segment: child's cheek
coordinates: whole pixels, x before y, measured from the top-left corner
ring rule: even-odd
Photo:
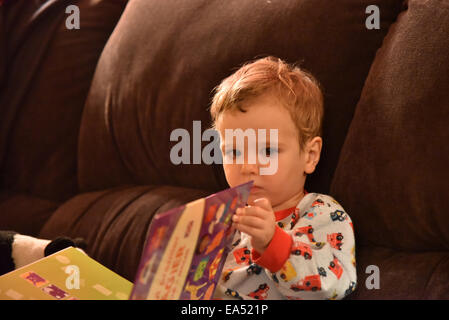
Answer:
[[[227,182],[230,187],[233,187],[238,185],[238,174],[237,169],[235,165],[225,164],[223,164],[223,167],[225,175]]]

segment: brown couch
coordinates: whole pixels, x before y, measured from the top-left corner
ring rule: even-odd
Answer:
[[[227,187],[220,165],[173,165],[170,161],[170,132],[178,127],[192,131],[192,120],[200,120],[204,131],[210,124],[208,108],[213,87],[245,61],[266,55],[278,56],[290,62],[298,62],[317,77],[324,88],[326,114],[324,122],[324,149],[318,170],[306,181],[308,191],[332,194],[353,218],[357,244],[358,287],[350,299],[449,299],[449,244],[448,183],[449,129],[449,6],[447,1],[417,0],[402,1],[384,0],[249,0],[232,2],[219,0],[165,0],[101,1],[17,0],[0,7],[0,228],[48,238],[63,234],[84,237],[89,245],[88,253],[97,260],[130,280],[134,278],[150,221],[155,214]],[[65,6],[77,3],[81,12],[81,29],[67,31]],[[367,5],[377,5],[380,10],[380,29],[368,30],[365,25]],[[380,274],[380,288],[369,290],[365,284],[369,265],[378,266]]]

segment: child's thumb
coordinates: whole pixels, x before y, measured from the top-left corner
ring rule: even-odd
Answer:
[[[268,211],[272,211],[272,207],[270,201],[266,198],[259,198],[255,200],[254,201],[254,205],[259,207]]]

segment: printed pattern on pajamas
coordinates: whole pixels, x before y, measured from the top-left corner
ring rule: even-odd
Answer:
[[[244,233],[237,232],[233,240],[232,250],[227,257],[219,283],[214,298],[226,299],[341,299],[354,291],[356,284],[355,244],[353,226],[350,218],[338,202],[328,195],[313,193],[307,193],[296,207],[275,212],[277,224],[274,236],[268,247],[262,255],[252,249],[250,237]]]

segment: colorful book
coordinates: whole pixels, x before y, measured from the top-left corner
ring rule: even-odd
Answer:
[[[41,259],[33,263],[8,273],[0,277],[0,300],[124,300],[128,299],[133,286],[132,283],[97,262],[91,258],[82,251],[74,247],[70,247]]]
[[[225,190],[189,203],[185,205],[157,215],[153,218],[130,298],[134,300],[146,299],[151,300],[206,300],[212,298],[221,274],[226,257],[231,248],[232,242],[235,232],[231,229],[232,217],[238,207],[245,207],[253,181]]]

